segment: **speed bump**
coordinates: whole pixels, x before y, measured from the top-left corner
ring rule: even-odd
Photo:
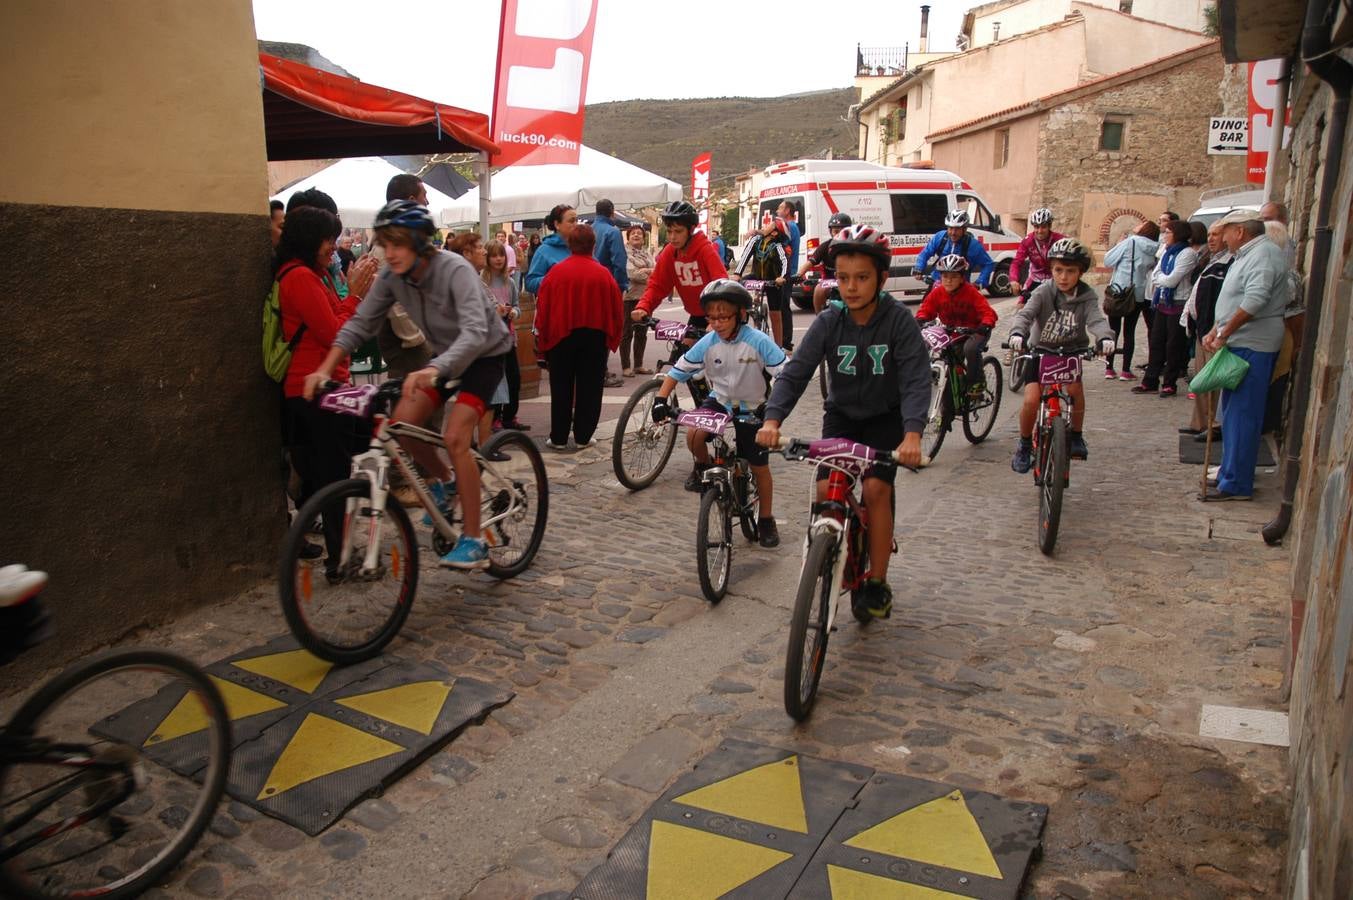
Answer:
[[[230,796],[314,835],[336,822],[353,804],[382,790],[453,738],[464,726],[514,697],[512,691],[470,678],[454,678],[436,664],[413,663],[388,655],[347,667],[335,667],[300,649],[289,635],[205,667],[208,674],[221,690],[231,722],[233,751],[226,789]],[[196,775],[205,764],[205,715],[194,698],[169,687],[97,723],[95,734],[143,747],[149,758],[185,775]]]
[[[667,791],[569,896],[576,898],[758,898],[783,897],[849,900],[932,900],[936,898],[1016,898],[1041,839],[1046,807],[816,758],[728,739]]]

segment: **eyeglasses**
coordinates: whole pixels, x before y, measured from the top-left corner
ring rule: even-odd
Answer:
[[[722,315],[718,316],[712,315],[707,315],[706,318],[708,322],[717,322],[733,320],[738,317],[735,315]]]

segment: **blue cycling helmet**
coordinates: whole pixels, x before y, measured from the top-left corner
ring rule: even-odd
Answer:
[[[392,227],[405,228],[414,235],[414,251],[421,256],[436,250],[431,241],[436,232],[435,224],[428,209],[409,199],[396,199],[385,204],[377,214],[372,227],[379,232],[382,228]]]

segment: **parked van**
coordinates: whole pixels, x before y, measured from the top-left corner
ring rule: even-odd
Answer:
[[[818,160],[804,159],[767,166],[759,195],[756,222],[787,199],[796,209],[801,233],[800,262],[828,235],[827,222],[836,211],[848,214],[856,224],[866,224],[890,234],[893,261],[886,289],[901,299],[919,301],[925,293],[925,283],[909,275],[919,253],[934,234],[944,228],[943,219],[951,208],[967,209],[972,223],[970,231],[983,245],[996,263],[988,293],[995,297],[1010,294],[1009,266],[1023,236],[1006,230],[973,188],[957,174],[936,169],[886,167],[855,160]],[[794,300],[802,308],[811,308],[811,298],[796,290]]]

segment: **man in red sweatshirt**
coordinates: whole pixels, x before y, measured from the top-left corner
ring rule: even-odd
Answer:
[[[968,260],[961,255],[951,254],[941,258],[935,265],[941,279],[926,296],[916,314],[918,321],[923,327],[938,319],[947,327],[977,329],[977,333],[968,335],[963,342],[968,391],[980,390],[983,381],[981,357],[998,316],[981,292],[967,281]]]
[[[725,266],[716,248],[705,234],[694,230],[698,222],[698,214],[694,206],[685,201],[674,201],[665,208],[661,216],[667,231],[668,244],[660,251],[646,289],[630,317],[636,322],[647,317],[676,289],[692,325],[702,329],[708,327],[699,298],[705,285],[714,280],[728,277]]]

